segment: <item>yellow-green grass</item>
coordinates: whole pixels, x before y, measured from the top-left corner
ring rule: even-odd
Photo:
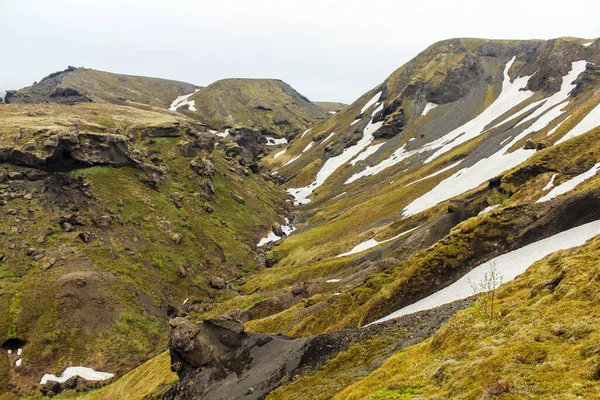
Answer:
[[[536,263],[514,281],[504,285],[498,290],[496,308],[497,316],[491,326],[478,312],[479,304],[459,313],[429,340],[398,352],[368,377],[337,394],[336,399],[361,399],[410,398],[407,394],[459,399],[490,398],[501,394],[503,398],[596,398],[600,393],[598,344],[600,315],[598,285],[600,274],[596,261],[600,252],[600,240],[594,239],[585,246],[567,251],[561,251]],[[544,285],[558,276],[565,276],[554,290]]]

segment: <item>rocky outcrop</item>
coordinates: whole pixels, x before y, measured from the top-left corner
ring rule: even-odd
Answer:
[[[148,126],[143,129],[142,133],[142,137],[145,138],[172,137],[178,137],[182,136],[182,131],[183,127],[177,122],[172,123],[153,126]]]
[[[158,177],[162,176],[162,170],[145,163],[139,154],[134,155],[129,146],[129,139],[125,136],[114,134],[86,133],[59,133],[51,136],[41,143],[31,142],[21,146],[14,146],[0,147],[0,163],[4,163],[35,168],[38,171],[30,171],[28,178],[32,180],[43,179],[47,172],[64,172],[99,165],[106,165],[115,167],[134,166],[151,175]]]
[[[377,139],[380,138],[391,138],[399,134],[404,128],[405,124],[404,115],[401,107],[399,110],[392,114],[387,117],[384,123],[381,128],[374,132],[373,136]]]
[[[240,398],[252,400],[265,398],[270,392],[291,377],[313,371],[353,344],[382,335],[397,334],[400,340],[387,350],[391,353],[401,348],[418,342],[432,335],[437,329],[457,312],[470,304],[470,299],[440,307],[436,309],[411,315],[368,327],[343,331],[307,338],[294,339],[280,335],[252,334],[244,332],[241,312],[237,310],[218,318],[203,321],[197,324],[183,317],[177,317],[170,320],[171,331],[169,341],[172,369],[179,375],[179,382],[168,390],[164,398],[174,400],[201,399],[208,400]]]
[[[216,142],[216,138],[212,135],[205,134],[201,134],[196,137],[192,140],[181,144],[180,149],[182,153],[185,157],[195,157],[201,152],[211,153],[214,149]]]
[[[266,139],[260,131],[248,128],[236,128],[229,131],[233,144],[226,150],[226,154],[237,159],[241,166],[248,166],[254,162],[259,156],[265,152]]]

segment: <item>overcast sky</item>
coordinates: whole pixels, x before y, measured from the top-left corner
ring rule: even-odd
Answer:
[[[394,70],[433,42],[454,37],[513,38],[517,39],[574,36],[589,38],[600,36],[600,0],[529,1],[419,0],[408,1],[298,0],[195,0],[0,0],[0,41],[1,45],[0,90],[24,87],[53,72],[71,65],[129,74],[163,77],[205,85],[222,78],[235,77],[281,78],[311,99],[350,102],[383,80]]]

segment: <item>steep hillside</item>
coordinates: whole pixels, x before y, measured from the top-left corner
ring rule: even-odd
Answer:
[[[564,38],[546,41],[453,39],[435,43],[350,105],[329,116],[279,80],[225,80],[178,97],[169,111],[146,111],[100,104],[2,106],[0,159],[6,163],[3,186],[3,252],[0,332],[6,332],[3,379],[14,393],[23,393],[41,372],[59,372],[68,365],[84,365],[121,375],[155,354],[159,355],[110,385],[87,394],[86,398],[141,397],[176,399],[487,398],[594,398],[599,394],[599,358],[594,344],[600,332],[597,301],[600,207],[600,41]],[[168,318],[170,366],[164,361]],[[50,383],[43,390],[61,391],[65,386]]]
[[[216,82],[192,94],[176,109],[205,123],[215,130],[221,131],[226,128],[243,127],[254,129],[266,134],[289,138],[304,130],[309,126],[325,118],[328,114],[281,80],[269,79],[225,79]]]
[[[253,247],[275,221],[282,223],[285,212],[282,193],[258,168],[242,165],[253,153],[245,153],[246,142],[232,134],[225,140],[203,130],[205,126],[168,111],[161,112],[104,104],[87,103],[70,106],[56,104],[4,105],[0,108],[0,340],[5,351],[0,352],[0,393],[11,392],[18,398],[29,392],[45,373],[60,374],[67,366],[83,366],[120,375],[166,349],[169,319],[182,306],[208,308],[236,295],[225,286],[239,276],[262,268]]]
[[[70,67],[63,71],[54,73],[28,87],[18,90],[9,90],[6,95],[6,103],[21,104],[42,103],[47,102],[65,104],[73,104],[83,102],[106,103],[144,107],[152,106],[166,109],[176,97],[189,93],[199,87],[188,83],[156,78],[124,75],[84,68]]]
[[[294,197],[298,217],[289,236],[263,246],[268,268],[237,283],[241,291],[252,295],[237,297],[204,313],[192,314],[192,320],[206,320],[240,307],[247,331],[305,337],[360,327],[378,320],[423,310],[427,319],[426,309],[473,294],[465,275],[471,271],[476,274],[495,263],[506,282],[525,271],[533,262],[559,249],[576,246],[599,234],[600,204],[596,172],[600,163],[599,137],[600,77],[595,67],[600,57],[600,42],[573,38],[545,41],[493,41],[481,39],[455,39],[436,43],[392,74],[388,79],[345,109],[306,131],[289,144],[263,160],[283,182],[289,194]],[[363,376],[361,357],[345,349],[332,362],[330,372],[304,371],[306,379],[284,386],[281,398],[301,398],[323,383],[323,393],[313,398],[330,398]],[[388,398],[419,393],[411,388],[393,387],[389,393],[376,394],[367,380],[357,398]],[[543,250],[530,252],[534,259],[509,255],[530,245]],[[377,368],[385,354],[379,353],[367,373]],[[460,286],[449,294],[441,290],[455,282]],[[481,393],[489,383],[481,379],[476,389]],[[363,343],[366,353],[377,341]],[[579,376],[568,381],[577,386]],[[555,276],[537,277],[551,281]],[[514,256],[526,263],[514,263]]]

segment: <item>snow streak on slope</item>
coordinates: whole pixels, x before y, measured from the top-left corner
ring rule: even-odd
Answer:
[[[369,249],[377,246],[381,244],[395,240],[419,228],[419,226],[411,229],[403,232],[391,238],[379,242],[374,239],[370,239],[360,243],[348,252],[340,254],[336,258],[342,257],[358,253]]]
[[[438,175],[442,173],[452,169],[457,166],[463,161],[461,160],[457,162],[443,168],[434,173],[431,174],[427,176],[414,181],[407,184],[404,186],[410,186],[417,183],[425,180]]]
[[[329,135],[320,143],[322,144],[326,142],[330,139],[335,135],[335,132],[331,132],[330,135]]]
[[[308,129],[301,134],[303,135],[301,135],[300,139],[304,137],[312,128],[310,128]]]
[[[546,191],[550,189],[554,186],[554,182],[557,175],[556,173],[554,174],[553,174],[550,180],[542,189],[542,191]]]
[[[531,97],[534,93],[528,90],[524,90],[530,77],[528,76],[518,77],[511,83],[508,73],[516,58],[516,55],[505,66],[501,93],[495,101],[476,117],[462,126],[452,131],[427,145],[431,149],[439,149],[425,161],[427,164],[441,155],[474,138],[479,136],[485,132],[485,127],[500,116]]]
[[[286,166],[294,162],[295,161],[300,158],[301,154],[291,159],[282,166]]]
[[[85,367],[67,367],[61,376],[57,376],[52,374],[45,374],[41,379],[40,384],[43,385],[49,381],[55,381],[61,383],[65,382],[71,378],[75,376],[79,376],[87,380],[92,381],[100,381],[112,378],[114,375],[110,373],[102,372],[97,372],[91,368]]]
[[[566,193],[574,189],[581,183],[595,176],[600,168],[600,163],[597,163],[589,170],[557,186],[544,196],[535,202],[538,203],[548,201],[558,196]],[[546,187],[552,187],[548,185],[552,185],[556,174],[554,174],[550,182],[543,190],[547,190]]]
[[[439,203],[454,197],[474,188],[501,173],[516,166],[525,161],[534,154],[535,150],[518,149],[509,154],[508,151],[511,147],[531,132],[531,127],[522,132],[496,153],[487,158],[481,160],[472,166],[461,170],[442,181],[430,191],[407,205],[403,213],[405,217],[419,213]],[[559,92],[564,96],[562,100],[557,97],[553,99],[551,104],[559,104],[567,98],[569,93],[575,87],[572,83],[582,71],[582,66],[581,62],[575,62],[570,72],[565,76]],[[547,119],[546,114],[537,120],[542,120],[540,127],[546,126]],[[541,106],[547,110],[547,105]]]
[[[362,161],[366,159],[371,155],[375,153],[384,143],[379,143],[381,144],[373,145],[369,146],[366,150],[359,154],[357,157],[350,161],[350,165],[354,165],[360,161]]]
[[[197,92],[200,89],[196,89],[194,92],[189,94],[180,96],[175,99],[172,103],[169,108],[170,111],[177,111],[178,108],[182,106],[187,105],[189,110],[194,112],[198,110],[195,107],[195,102],[194,100],[190,101],[187,101],[188,98]]]
[[[380,91],[363,106],[360,112],[360,114],[362,114],[370,107],[374,104],[378,102],[381,96],[382,92]]]
[[[554,144],[559,144],[568,140],[572,138],[583,134],[596,127],[600,125],[600,103],[589,113],[570,131]]]
[[[287,192],[295,198],[294,205],[306,204],[310,202],[308,198],[316,188],[320,187],[338,168],[346,163],[357,155],[373,141],[373,133],[383,125],[383,120],[374,124],[372,118],[363,131],[363,137],[354,145],[343,150],[342,154],[328,159],[316,176],[315,181],[305,187],[299,188],[293,188],[287,189]],[[381,92],[374,96],[369,103],[373,104],[379,99]],[[372,113],[375,114],[383,109],[383,103]]]
[[[600,234],[600,221],[595,221],[568,230],[502,255],[478,266],[449,286],[417,302],[412,304],[374,322],[378,323],[417,312],[430,309],[462,299],[466,298],[474,294],[471,282],[478,284],[494,266],[502,277],[502,282],[508,282],[524,272],[535,262],[556,251],[582,245],[589,239]]]
[[[276,153],[273,157],[273,159],[275,159],[282,155],[286,153],[287,149],[283,149],[285,150],[282,150]]]
[[[429,163],[441,155],[470,140],[484,133],[486,126],[506,112],[531,97],[534,93],[530,91],[523,91],[529,78],[528,76],[515,78],[514,82],[510,82],[510,78],[508,72],[517,57],[513,57],[506,65],[504,71],[504,78],[502,86],[502,91],[498,97],[492,104],[476,117],[463,125],[446,134],[442,137],[419,148],[411,151],[406,150],[406,144],[398,149],[389,157],[378,164],[373,166],[369,166],[349,178],[345,183],[349,184],[363,177],[375,175],[388,168],[398,164],[404,160],[414,155],[436,150],[424,163]]]

